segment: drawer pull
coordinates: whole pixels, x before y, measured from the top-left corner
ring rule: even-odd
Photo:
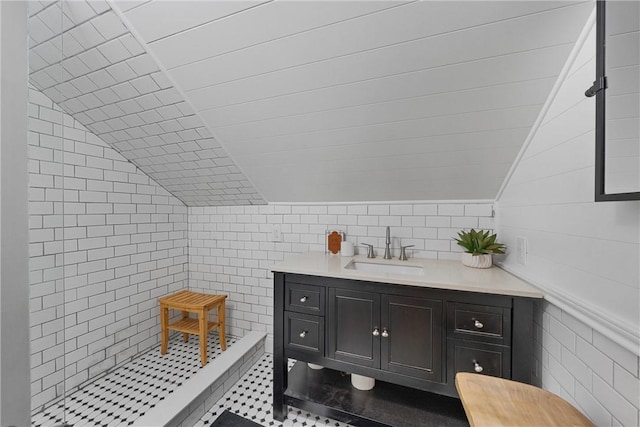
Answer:
[[[484,325],[483,324],[483,323],[476,319],[474,322],[475,327],[479,329],[482,329]]]
[[[384,327],[381,335],[385,338],[389,337],[389,333],[387,329],[385,328]]]
[[[300,302],[303,303],[305,303],[307,301],[308,297],[307,296],[303,296],[300,298]]]
[[[301,338],[305,338],[308,332],[309,331],[304,330],[302,331],[301,331],[299,335]]]
[[[474,370],[476,373],[480,373],[483,372],[484,369],[483,368],[477,361],[474,361]]]
[[[376,326],[376,329],[375,327],[372,333],[373,336],[379,336],[380,334],[379,330]]]

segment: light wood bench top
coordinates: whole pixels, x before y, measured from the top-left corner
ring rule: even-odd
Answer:
[[[549,426],[584,426],[594,427],[593,423],[573,406],[558,396],[543,389],[530,385],[500,378],[480,374],[459,372],[455,378],[456,386],[471,427],[524,426],[538,427]]]
[[[217,305],[226,298],[226,295],[221,295],[205,294],[187,290],[183,290],[168,296],[157,299],[161,305],[166,305],[176,309],[192,309],[203,308],[207,310],[216,305]]]

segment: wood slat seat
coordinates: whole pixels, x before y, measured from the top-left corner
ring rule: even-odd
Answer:
[[[563,399],[548,391],[534,386],[505,379],[473,373],[458,372],[455,378],[456,386],[471,427],[528,426],[534,427],[555,426],[576,426],[593,427],[593,423],[579,411]]]
[[[189,334],[198,334],[200,339],[200,353],[202,366],[207,364],[207,336],[210,331],[217,328],[219,334],[221,349],[226,351],[225,320],[225,307],[226,295],[216,295],[200,293],[187,290],[183,290],[158,299],[160,306],[161,334],[161,355],[167,353],[169,329],[182,332],[184,341],[188,342]],[[170,325],[168,309],[182,310],[182,318]],[[217,322],[208,322],[208,312],[213,309],[217,309],[218,318]],[[198,318],[190,318],[188,313],[196,313]]]

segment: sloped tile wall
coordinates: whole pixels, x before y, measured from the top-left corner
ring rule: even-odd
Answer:
[[[169,80],[152,57],[136,39],[106,1],[30,2],[29,32],[30,36],[30,82],[69,114],[187,205],[194,206],[249,204],[265,203],[261,197]]]
[[[65,114],[44,95],[31,88],[29,110],[29,153],[30,299],[32,410],[62,395],[64,387],[69,391],[91,378],[159,342],[159,314],[156,297],[187,286],[187,207],[71,117]]]

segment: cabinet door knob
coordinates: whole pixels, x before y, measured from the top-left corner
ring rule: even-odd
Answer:
[[[373,336],[379,336],[380,334],[379,330],[376,326],[376,329],[375,327],[372,333]]]
[[[479,329],[482,329],[484,325],[483,324],[483,323],[476,319],[474,322],[475,327]]]
[[[387,329],[385,328],[384,327],[381,335],[385,338],[389,337],[389,333]]]
[[[301,338],[305,338],[308,332],[309,331],[304,330],[302,331],[301,331],[299,335]]]
[[[480,373],[483,372],[483,367],[476,361],[474,361],[474,370],[476,373]]]
[[[303,296],[300,298],[300,302],[305,303],[307,301],[308,297],[307,296]]]

